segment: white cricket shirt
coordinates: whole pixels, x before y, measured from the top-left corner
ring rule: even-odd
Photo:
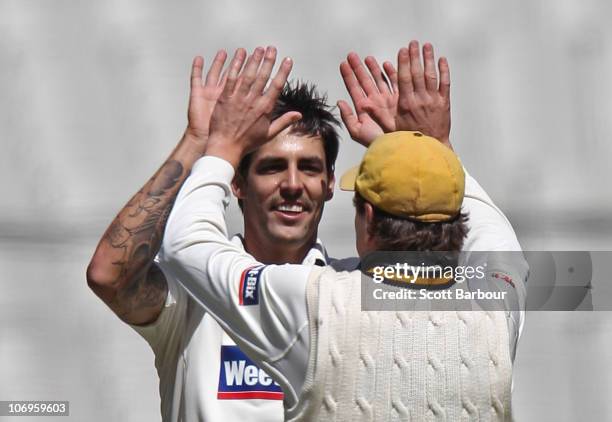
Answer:
[[[271,422],[283,420],[283,393],[280,386],[248,357],[223,330],[210,314],[204,311],[175,279],[170,268],[161,261],[157,263],[164,273],[168,284],[168,293],[163,310],[155,322],[145,326],[132,326],[151,346],[155,355],[155,364],[160,380],[161,413],[163,421],[250,421]],[[327,255],[319,240],[303,260],[304,264],[327,264]],[[235,235],[230,243],[238,250],[244,250],[241,238]],[[291,280],[287,280],[287,288],[292,288]]]

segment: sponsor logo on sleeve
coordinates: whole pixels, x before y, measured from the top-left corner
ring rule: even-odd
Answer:
[[[494,278],[503,280],[505,282],[514,288],[516,288],[515,284],[511,277],[507,274],[505,274],[500,272],[496,272],[491,275],[494,277]]]
[[[252,399],[283,400],[283,393],[279,385],[242,352],[237,345],[223,345],[221,348],[221,360],[218,391],[217,396],[218,400],[239,400]]]
[[[257,305],[259,302],[258,298],[260,277],[265,266],[258,267],[254,267],[247,269],[242,273],[240,282],[239,293],[239,304],[244,306],[253,305]]]

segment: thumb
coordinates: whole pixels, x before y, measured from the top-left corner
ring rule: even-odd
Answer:
[[[279,117],[271,122],[268,132],[268,140],[273,138],[285,129],[301,119],[302,117],[301,113],[296,111],[289,111]]]
[[[350,106],[345,101],[341,100],[336,103],[340,111],[341,118],[345,125],[351,136],[355,136],[357,133],[357,127],[359,123],[357,116],[353,112]]]

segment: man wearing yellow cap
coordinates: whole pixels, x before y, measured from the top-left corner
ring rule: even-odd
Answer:
[[[510,420],[511,342],[506,312],[362,312],[361,287],[367,280],[360,271],[345,272],[299,265],[262,265],[227,240],[227,230],[220,205],[229,203],[231,182],[242,155],[264,143],[269,126],[270,101],[262,91],[268,77],[258,72],[259,64],[250,59],[243,71],[231,70],[223,93],[211,120],[211,134],[204,157],[197,162],[179,194],[165,232],[163,260],[193,297],[213,315],[242,349],[282,386],[285,393],[285,416],[287,420],[460,420]],[[355,190],[357,249],[360,257],[382,250],[460,251],[467,229],[465,216],[461,212],[465,186],[464,169],[454,153],[435,139],[414,131],[380,135],[369,147],[359,167],[343,177],[342,186]],[[525,272],[515,272],[515,281],[525,276]],[[400,86],[400,100],[406,90]]]

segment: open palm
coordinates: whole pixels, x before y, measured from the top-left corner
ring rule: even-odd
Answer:
[[[397,83],[395,70],[390,66],[394,73],[390,73],[386,65],[387,77],[384,76],[376,60],[372,57],[365,58],[369,73],[355,52],[347,55],[347,62],[340,63],[340,71],[346,87],[355,108],[355,113],[345,101],[339,101],[338,105],[343,120],[352,138],[366,147],[376,138],[386,132],[394,131],[398,98]]]
[[[204,61],[202,57],[195,57],[192,65],[191,82],[191,87],[188,111],[188,126],[187,131],[198,140],[206,140],[209,134],[210,126],[210,120],[215,106],[219,97],[223,91],[225,80],[221,75],[221,71],[225,62],[227,55],[225,51],[220,50],[216,55],[204,82],[202,79]]]

